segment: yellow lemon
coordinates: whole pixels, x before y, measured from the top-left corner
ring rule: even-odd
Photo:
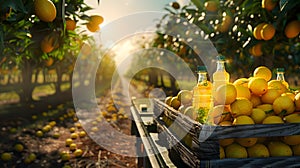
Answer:
[[[248,85],[249,79],[245,78],[240,78],[236,80],[233,82],[233,85],[237,86],[241,86],[248,87]]]
[[[230,105],[231,111],[232,116],[235,117],[243,115],[247,115],[250,116],[252,111],[253,106],[251,101],[245,98],[237,98],[236,101],[235,101]]]
[[[276,98],[280,97],[280,93],[275,89],[268,89],[268,91],[264,94],[261,96],[261,99],[262,103],[271,104],[273,103]]]
[[[268,89],[273,89],[277,90],[280,94],[287,92],[287,88],[286,87],[281,81],[277,80],[272,80],[268,82]]]
[[[294,113],[290,114],[284,117],[284,120],[288,123],[300,123],[300,114],[298,113]]]
[[[294,109],[300,111],[300,92],[299,94],[298,92],[294,98],[295,106],[296,109]]]
[[[281,117],[277,116],[269,116],[265,118],[262,122],[262,124],[283,124],[284,122]]]
[[[56,17],[56,8],[52,1],[48,0],[34,0],[34,3],[35,13],[39,19],[45,22],[52,22]]]
[[[292,101],[295,101],[295,94],[290,92],[285,92],[287,93],[282,93],[281,96],[289,96],[287,97],[291,98]]]
[[[182,90],[178,92],[177,96],[179,101],[184,105],[188,105],[192,103],[192,101],[193,95],[191,91],[187,90]]]
[[[260,157],[269,157],[270,153],[269,155],[269,151],[268,149],[264,144],[258,143],[254,145],[248,148],[247,147],[248,156],[252,158],[253,156],[253,158]]]
[[[272,77],[272,73],[270,69],[264,66],[260,66],[256,68],[253,73],[253,77],[258,77],[263,78],[267,81],[269,81]]]
[[[191,118],[191,119],[196,120],[198,116],[197,111],[191,106],[190,106],[186,108],[184,112],[184,115],[186,115]]]
[[[22,152],[24,148],[25,147],[21,144],[16,144],[14,147],[15,150],[19,152]]]
[[[292,150],[289,145],[286,144],[282,142],[278,141],[272,141],[268,143],[268,146],[267,144],[270,154],[270,156],[274,157],[283,156],[292,156],[293,154]]]
[[[179,110],[177,109],[181,106],[181,102],[179,101],[177,96],[173,97],[172,96],[171,103],[170,101],[171,107],[172,107],[177,110]]]
[[[219,158],[220,156],[220,159],[224,159],[225,157],[225,152],[223,147],[221,145],[219,148],[220,152],[219,150],[220,154]]]
[[[227,138],[225,139],[221,139],[219,140],[219,144],[223,147],[225,147],[233,143],[234,142],[234,138]]]
[[[268,89],[268,85],[267,81],[263,78],[262,78],[255,77],[251,78],[248,84],[248,88],[249,88],[252,94],[260,96],[266,93]]]
[[[4,161],[9,161],[13,158],[12,157],[11,153],[5,152],[1,154],[1,159]]]
[[[273,109],[273,105],[271,104],[260,104],[262,105],[258,105],[256,108],[262,109],[267,115],[267,116],[274,115]]]
[[[281,96],[277,98],[276,98],[273,103],[273,109],[275,114],[280,115],[286,115],[290,114],[294,112],[295,108],[294,102],[287,96]]]
[[[252,94],[250,98],[251,103],[252,101],[253,107],[257,107],[257,106],[262,104],[261,98],[259,96],[255,95]]]
[[[286,136],[282,137],[282,141],[287,144],[290,145],[296,145],[300,144],[300,135],[293,135],[291,136]]]
[[[170,96],[166,97],[164,101],[165,103],[166,104],[170,106],[172,104],[170,104],[172,97],[173,96]]]
[[[263,120],[267,117],[266,113],[261,109],[257,108],[254,108],[252,109],[251,118],[254,120],[255,124],[261,124]]]
[[[230,121],[232,118],[229,107],[224,105],[216,105],[218,106],[214,106],[212,110],[209,112],[208,117],[208,121],[211,123],[218,124],[224,121]]]
[[[249,87],[245,87],[241,85],[237,85],[236,87],[235,85],[237,93],[237,98],[243,98],[250,99],[251,98],[251,94],[249,89],[247,88]]]
[[[251,124],[255,124],[255,123],[251,117],[244,115],[240,116],[239,116],[234,119],[233,124],[234,125],[244,125]]]
[[[246,148],[236,143],[235,143],[228,145],[225,149],[225,154],[226,158],[247,158],[248,156]]]
[[[229,84],[224,84],[219,86],[216,91],[214,95],[215,101],[216,99],[217,104],[223,104],[227,105],[230,104],[235,101],[235,100],[237,96],[237,92],[235,86],[233,84],[227,83]]]
[[[257,140],[257,138],[236,138],[235,141],[239,144],[245,147],[250,147],[256,144]]]

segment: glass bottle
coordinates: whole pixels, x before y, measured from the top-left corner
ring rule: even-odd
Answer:
[[[213,104],[212,97],[212,86],[211,82],[207,79],[207,70],[205,66],[199,66],[197,67],[198,73],[198,79],[197,84],[193,89],[193,96],[192,105],[198,114],[197,120],[201,123],[205,123],[209,110],[211,109]]]
[[[230,76],[228,72],[226,71],[225,64],[225,56],[221,55],[217,56],[217,66],[216,70],[213,74],[213,91],[215,91],[220,85],[224,84],[229,83]]]
[[[284,74],[285,72],[284,68],[277,68],[276,70],[277,74],[277,78],[275,78],[283,83],[281,84],[283,84],[287,87],[285,88],[289,88],[289,85],[285,80]]]

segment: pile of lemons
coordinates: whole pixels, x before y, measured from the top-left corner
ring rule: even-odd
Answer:
[[[218,87],[214,95],[213,94],[215,104],[209,115],[208,123],[215,125],[228,126],[234,125],[257,124],[272,124],[295,123],[300,123],[300,95],[299,91],[292,91],[289,89],[289,85],[286,81],[272,80],[272,74],[271,70],[264,66],[260,66],[255,69],[252,77],[246,78],[240,78],[231,83],[224,84]],[[293,136],[272,137],[250,138],[233,138],[223,139],[219,141],[220,145],[220,158],[236,158],[259,157],[295,156],[300,156],[300,135],[291,135]]]

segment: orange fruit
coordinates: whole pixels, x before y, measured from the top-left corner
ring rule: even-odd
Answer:
[[[86,24],[87,29],[91,32],[96,32],[100,30],[100,27],[97,25],[89,23]]]
[[[66,28],[67,30],[71,30],[71,31],[75,30],[76,26],[76,22],[74,20],[70,19],[66,19]]]
[[[286,36],[286,37],[291,38],[293,38],[299,35],[300,29],[300,21],[298,20],[293,20],[295,21],[290,21],[286,26],[284,31]]]
[[[252,47],[251,48],[250,52],[251,50],[250,54],[251,53],[253,56],[258,57],[263,55],[262,48],[262,43],[258,43]]]
[[[45,22],[52,22],[56,17],[56,8],[52,1],[48,0],[34,0],[34,4],[35,12],[36,16],[41,20]]]
[[[248,88],[250,89],[251,93],[255,95],[260,96],[266,93],[268,89],[268,85],[267,81],[263,78],[254,77],[252,78],[251,78],[248,84]]]
[[[277,3],[277,1],[271,0],[262,0],[261,4],[263,9],[264,7],[266,10],[271,11],[276,7]]]
[[[97,26],[102,23],[103,23],[104,19],[102,16],[98,15],[94,15],[90,16],[90,21],[88,22],[94,25],[98,25]]]
[[[262,27],[267,23],[262,23],[258,24],[254,29],[253,32],[253,36],[258,40],[262,40],[261,34],[260,34]]]
[[[209,0],[211,1],[206,1],[204,4],[205,9],[210,12],[216,12],[218,9],[218,2],[214,0]]]
[[[272,74],[271,70],[267,67],[263,66],[260,66],[258,67],[254,70],[253,75],[255,77],[259,77],[263,78],[267,81],[268,81],[272,78]]]
[[[179,9],[180,8],[180,4],[177,2],[172,2],[171,6],[175,9]]]
[[[266,40],[271,40],[274,36],[276,31],[274,26],[271,24],[267,24],[263,25],[263,26],[260,33],[261,33],[261,35],[262,39],[268,41]]]
[[[41,50],[46,53],[48,53],[52,51],[58,46],[57,41],[56,42],[54,36],[46,35],[48,36],[45,36],[41,42]]]
[[[49,57],[46,61],[45,59],[45,63],[47,67],[50,67],[53,63],[54,61],[52,57]]]

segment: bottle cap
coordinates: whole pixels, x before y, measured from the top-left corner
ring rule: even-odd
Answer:
[[[197,66],[197,70],[198,72],[201,71],[207,71],[206,67],[204,66]]]
[[[284,68],[277,68],[276,71],[279,72],[284,72]]]
[[[225,61],[225,56],[221,55],[218,55],[217,58],[217,60]]]

